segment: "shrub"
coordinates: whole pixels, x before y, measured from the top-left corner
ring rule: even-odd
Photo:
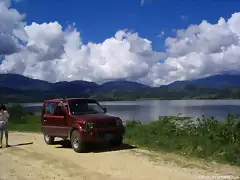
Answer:
[[[142,123],[140,121],[132,120],[128,121],[130,120],[126,121],[125,122],[125,126],[131,128],[135,127],[137,125]]]
[[[10,116],[10,117],[9,121],[13,123],[17,123],[22,124],[20,123],[25,123],[24,120],[24,118],[22,118],[26,115],[24,111],[22,106],[18,104],[19,105],[14,105],[8,109]]]
[[[213,117],[204,117],[196,119],[192,119],[187,117],[174,117],[170,116],[166,117],[159,117],[159,120],[150,123],[146,125],[141,124],[134,121],[129,121],[126,125],[126,138],[134,142],[138,145],[153,148],[159,150],[173,151],[177,151],[183,154],[192,155],[196,156],[200,158],[213,158],[217,160],[225,161],[239,165],[240,165],[240,118],[229,114],[224,122],[219,121]]]
[[[23,107],[19,104],[15,104],[17,105],[14,105],[8,108],[9,113],[10,115],[9,122],[16,124],[22,124],[27,123],[27,121],[26,116],[30,115],[34,115],[33,114],[32,112],[26,112]]]

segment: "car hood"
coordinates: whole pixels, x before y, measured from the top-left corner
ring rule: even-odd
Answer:
[[[109,121],[118,119],[119,118],[114,116],[103,114],[88,114],[84,115],[72,115],[76,120],[87,121],[92,121],[90,122],[95,121],[95,122],[102,121]]]

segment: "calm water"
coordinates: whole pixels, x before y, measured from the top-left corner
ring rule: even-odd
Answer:
[[[176,115],[180,113],[186,116],[199,117],[203,115],[208,116],[214,116],[220,120],[224,120],[228,112],[234,114],[240,114],[240,100],[174,100],[168,101],[150,100],[148,101],[129,101],[107,102],[101,102],[102,105],[107,108],[109,114],[115,115],[120,117],[124,120],[128,120],[132,119],[139,120],[143,122],[147,122],[158,119],[159,116],[163,116]],[[31,110],[36,113],[40,113],[41,109],[41,103],[33,103],[29,104],[23,104],[26,108]]]

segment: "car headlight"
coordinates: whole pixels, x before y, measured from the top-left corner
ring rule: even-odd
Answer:
[[[116,120],[117,127],[118,126],[122,126],[123,124],[122,120],[120,118]]]
[[[86,129],[93,129],[95,126],[96,125],[92,122],[87,122],[86,125]]]

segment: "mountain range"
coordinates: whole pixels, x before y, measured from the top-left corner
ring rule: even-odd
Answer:
[[[217,88],[226,87],[240,86],[240,75],[214,75],[216,76],[212,76],[198,79],[185,81],[176,81],[168,85],[171,86],[176,86],[190,84],[198,85],[202,85],[207,86],[213,88],[213,87]]]
[[[217,75],[194,80],[182,81],[177,81],[170,84],[158,87],[152,87],[135,82],[119,80],[107,82],[99,85],[98,83],[78,80],[80,81],[62,82],[52,83],[45,81],[34,79],[17,74],[1,74],[0,77],[0,100],[10,102],[38,102],[50,98],[82,96],[86,97],[91,96],[100,100],[132,100],[148,98],[159,99],[168,99],[205,98],[240,98],[238,92],[240,88],[240,75]],[[229,97],[229,91],[231,91],[231,97]],[[228,93],[228,96],[223,94]]]

